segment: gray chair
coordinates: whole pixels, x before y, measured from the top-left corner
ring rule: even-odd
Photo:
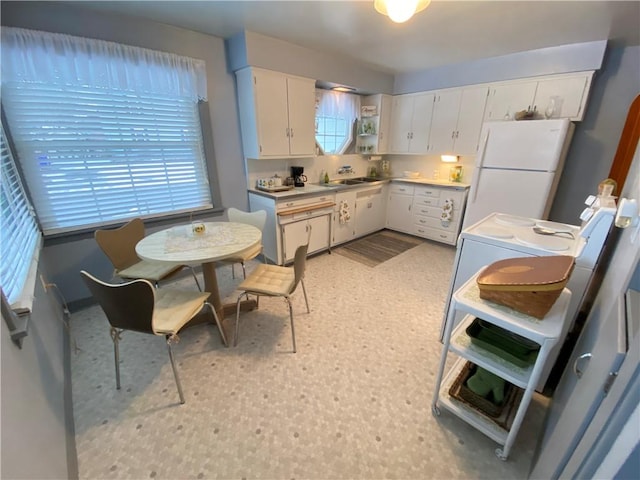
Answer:
[[[171,364],[181,403],[185,402],[177,369],[175,363],[171,345],[179,340],[178,333],[184,326],[206,306],[211,311],[225,346],[227,342],[222,326],[213,306],[207,301],[209,292],[184,291],[167,288],[157,289],[148,280],[139,279],[119,284],[111,284],[103,282],[85,271],[80,271],[81,275],[85,283],[103,310],[110,324],[110,332],[114,345],[116,380],[116,387],[120,390],[120,377],[119,342],[123,331],[128,330],[149,334],[165,336]]]
[[[259,296],[283,297],[288,304],[294,354],[296,350],[295,331],[292,305],[290,297],[301,283],[308,313],[310,312],[308,300],[304,282],[304,277],[308,247],[308,243],[297,247],[295,254],[293,267],[259,264],[245,280],[238,286],[238,290],[242,291],[237,300],[234,346],[237,345],[239,330],[240,302],[243,296],[248,299],[250,294],[256,295],[257,306],[259,306]]]
[[[109,259],[114,268],[114,275],[124,279],[145,279],[154,283],[157,287],[159,281],[172,277],[185,267],[184,265],[173,265],[162,262],[157,262],[142,260],[137,256],[135,249],[136,244],[145,237],[145,229],[143,221],[139,218],[134,218],[119,228],[111,229],[102,229],[94,231],[94,238],[99,246]],[[189,267],[199,290],[202,290],[194,270]]]
[[[227,210],[228,218],[230,222],[233,222],[249,224],[254,226],[263,232],[266,221],[266,210],[260,210],[253,212],[245,212],[232,207]],[[235,278],[235,274],[234,263],[240,263],[243,270],[243,278],[246,278],[246,272],[245,263],[250,260],[258,256],[262,251],[263,247],[261,242],[261,244],[239,256],[225,259],[219,263],[230,263],[232,267],[232,277]]]

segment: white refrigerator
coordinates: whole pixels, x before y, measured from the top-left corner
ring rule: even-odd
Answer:
[[[538,219],[547,219],[562,170],[569,145],[573,136],[574,126],[568,119],[550,119],[548,120],[533,120],[486,122],[483,126],[479,151],[477,156],[462,229],[472,225],[493,212],[497,212]]]

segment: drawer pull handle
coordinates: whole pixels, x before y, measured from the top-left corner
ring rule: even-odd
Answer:
[[[591,359],[592,355],[591,353],[586,353],[576,358],[573,365],[573,371],[577,378],[581,378],[583,374],[583,372],[579,367],[579,362],[582,360],[587,360]]]

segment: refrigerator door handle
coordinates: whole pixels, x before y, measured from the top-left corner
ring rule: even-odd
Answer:
[[[473,182],[470,188],[470,192],[472,193],[472,198],[470,198],[471,203],[475,202],[477,196],[478,184],[479,182],[485,155],[489,136],[491,130],[487,128],[487,133],[484,137],[481,145],[479,150],[479,154],[476,160],[476,167],[475,172],[473,178]]]

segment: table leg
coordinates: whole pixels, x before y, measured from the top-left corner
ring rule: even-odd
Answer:
[[[236,312],[236,303],[224,304],[223,305],[220,297],[215,266],[215,262],[202,263],[202,269],[204,281],[205,291],[210,292],[209,301],[213,306],[221,320],[229,316],[235,316]],[[255,300],[251,299],[241,301],[241,311],[243,312],[252,310],[256,308],[257,304]]]

